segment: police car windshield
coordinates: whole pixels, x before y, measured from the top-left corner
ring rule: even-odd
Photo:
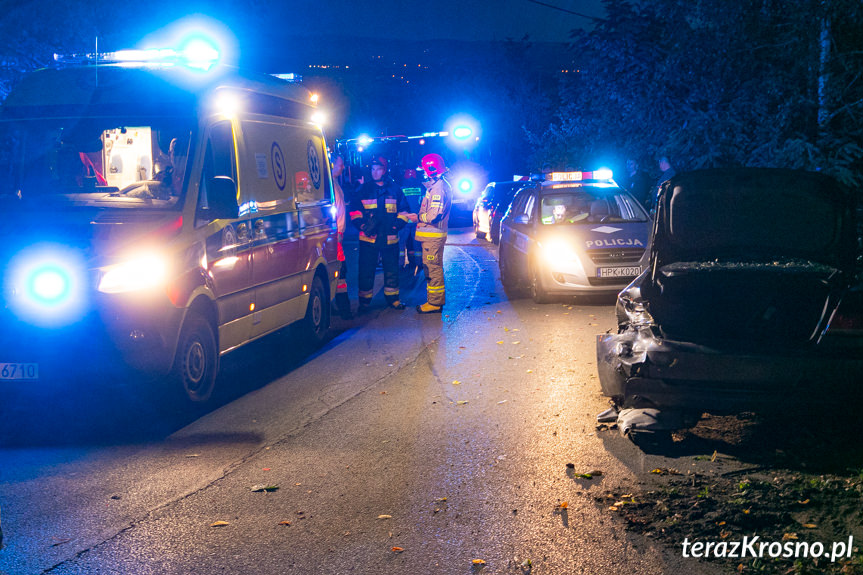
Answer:
[[[158,209],[178,207],[184,190],[186,166],[191,138],[191,122],[176,118],[130,117],[26,119],[19,118],[0,121],[0,194],[7,196],[14,195],[25,201],[55,202],[76,206]]]
[[[584,188],[578,188],[570,191],[556,190],[552,193],[545,193],[541,196],[540,211],[541,222],[545,225],[591,224],[601,222],[630,223],[647,221],[647,214],[630,196],[619,190],[594,191]]]

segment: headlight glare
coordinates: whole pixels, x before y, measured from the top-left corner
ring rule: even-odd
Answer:
[[[551,240],[542,243],[543,253],[546,260],[550,265],[571,263],[578,261],[578,256],[571,244],[561,240]]]
[[[165,260],[155,254],[148,254],[131,259],[121,263],[103,268],[98,290],[104,293],[121,293],[151,289],[164,285],[167,275],[167,266]]]

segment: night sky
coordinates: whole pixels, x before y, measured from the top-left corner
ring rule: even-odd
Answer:
[[[170,33],[172,24],[194,13],[206,15],[208,19],[224,24],[226,34],[236,37],[225,42],[267,58],[268,53],[285,50],[284,41],[299,37],[312,42],[322,34],[346,38],[371,38],[409,40],[450,39],[486,41],[524,38],[526,34],[534,41],[566,42],[572,29],[592,26],[592,20],[568,12],[576,12],[591,16],[604,16],[601,0],[542,0],[542,4],[550,4],[563,9],[559,10],[528,0],[434,0],[425,2],[414,0],[382,0],[375,2],[358,2],[354,0],[326,0],[315,3],[291,1],[251,0],[244,2],[207,2],[192,0],[174,4],[167,2],[155,4],[147,17],[137,19],[138,37],[146,36],[148,31],[163,36]]]

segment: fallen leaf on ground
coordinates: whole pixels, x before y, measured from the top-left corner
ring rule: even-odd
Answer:
[[[503,400],[496,403],[501,404],[508,402],[507,401],[509,400]]]
[[[796,533],[785,533],[782,538],[783,541],[795,540],[799,539]]]
[[[211,527],[220,527],[229,525],[229,522],[225,521],[217,521],[213,523],[212,522]]]
[[[480,559],[473,559],[472,562],[475,565],[485,565],[486,563],[484,560]]]
[[[530,369],[529,369],[525,372],[527,373],[531,373],[534,371]]]
[[[461,383],[461,381],[457,380],[453,380],[452,384],[455,385],[460,385]]]
[[[291,524],[291,522],[286,520],[278,523],[278,525],[286,526],[290,526]]]
[[[390,519],[393,517],[390,515],[380,515],[376,518],[380,520]]]
[[[400,547],[395,546],[391,548],[391,551],[394,553],[401,553],[405,550],[404,549]]]
[[[558,509],[567,509],[568,507],[568,502],[566,501],[560,502],[557,506]]]
[[[272,492],[278,490],[280,486],[276,485],[257,484],[250,487],[252,492]]]
[[[810,523],[806,523],[802,526],[808,529],[816,529],[818,525]]]
[[[469,401],[467,400],[460,400],[455,403],[458,405],[463,405],[468,404]]]
[[[445,502],[447,501],[447,497],[443,497],[435,499],[436,502]]]
[[[513,344],[514,345],[520,344],[520,341],[516,341],[512,342]]]
[[[495,342],[499,345],[502,345],[504,343],[502,340],[500,341]]]

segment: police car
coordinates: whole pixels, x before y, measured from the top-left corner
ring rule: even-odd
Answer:
[[[626,286],[647,267],[647,248],[651,222],[649,216],[634,198],[615,183],[610,170],[597,170],[593,172],[558,172],[549,174],[548,179],[521,190],[516,196],[501,223],[499,262],[501,279],[505,287],[528,286],[535,301],[542,304],[554,295],[574,295],[616,293]]]

